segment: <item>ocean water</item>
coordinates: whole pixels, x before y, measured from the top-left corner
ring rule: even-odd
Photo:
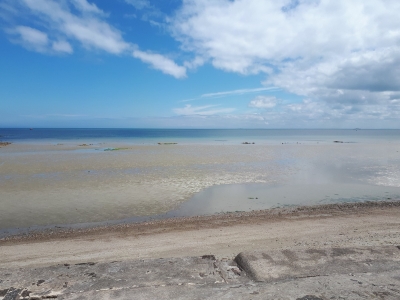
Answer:
[[[0,129],[0,141],[10,141],[11,145],[0,148],[0,237],[32,230],[59,227],[80,227],[142,221],[153,219],[244,211],[299,205],[310,205],[343,202],[393,200],[400,200],[400,130],[289,130],[237,129],[231,130],[155,129]]]
[[[93,129],[39,128],[25,129],[0,128],[0,140],[15,142],[47,143],[52,142],[84,141],[90,143],[109,141],[121,141],[134,144],[153,144],[159,142],[196,143],[213,143],[211,144],[244,142],[271,143],[330,143],[333,141],[339,141],[349,143],[389,141],[400,141],[400,130],[393,129],[389,130],[333,129]]]

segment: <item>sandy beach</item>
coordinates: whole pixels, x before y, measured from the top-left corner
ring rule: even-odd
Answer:
[[[172,219],[139,224],[129,224],[85,230],[65,231],[61,230],[45,232],[36,235],[0,240],[0,264],[5,268],[42,266],[66,263],[95,262],[104,262],[148,258],[195,256],[213,254],[220,258],[232,258],[242,251],[257,249],[261,250],[322,248],[341,247],[400,245],[400,202],[369,202],[371,203],[346,204],[260,211],[248,213],[239,213],[202,217]]]

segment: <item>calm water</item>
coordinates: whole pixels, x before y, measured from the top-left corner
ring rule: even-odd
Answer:
[[[51,228],[55,226],[80,227],[128,222],[137,222],[152,219],[266,209],[276,207],[362,201],[400,200],[400,130],[302,130],[236,129],[232,130],[180,129],[35,129],[0,129],[0,141],[9,141],[16,145],[0,148],[0,205],[3,215],[0,228],[0,237],[36,229]],[[129,146],[120,151],[103,151],[121,144]],[[158,146],[160,142],[175,142],[176,146]],[[257,145],[241,145],[244,141]],[[94,143],[88,148],[79,145]]]
[[[65,142],[78,140],[86,142],[113,141],[122,141],[136,144],[145,143],[168,142],[172,141],[180,143],[230,143],[245,142],[272,143],[311,143],[339,141],[350,143],[373,141],[400,141],[400,130],[373,130],[337,129],[43,129],[39,128],[29,129],[10,129],[4,128],[0,130],[0,140],[15,142],[56,142],[63,141]]]

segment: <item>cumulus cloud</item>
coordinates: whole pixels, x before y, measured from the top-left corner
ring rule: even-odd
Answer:
[[[354,91],[383,92],[398,91],[400,88],[399,82],[400,76],[400,70],[398,66],[400,63],[400,47],[391,47],[382,49],[351,53],[345,57],[339,56],[311,64],[306,65],[302,62],[292,62],[282,65],[280,73],[273,76],[266,80],[264,84],[273,84],[281,86],[293,92],[300,94],[305,95],[315,92],[315,88],[324,88],[333,90],[343,94],[345,90]]]
[[[365,1],[361,0],[348,1],[344,0],[306,1],[298,1],[296,6],[286,9],[293,2],[288,0],[273,1],[253,0],[222,1],[204,0],[185,0],[182,8],[178,13],[173,23],[173,31],[177,39],[181,41],[186,49],[209,57],[216,67],[230,71],[246,74],[254,70],[261,71],[268,67],[289,59],[308,58],[318,59],[322,56],[333,56],[350,53],[358,49],[368,49],[391,45],[399,40],[400,32],[398,28],[400,21],[396,13],[400,8],[400,2],[393,0],[384,1],[376,0]]]
[[[400,11],[400,2],[395,0],[356,0],[352,1],[340,0],[307,0],[303,1],[281,0],[274,1],[252,0],[221,1],[205,0],[185,0],[171,25],[175,38],[181,42],[183,49],[211,62],[214,67],[227,71],[241,74],[264,73],[266,78],[264,85],[279,87],[286,91],[302,96],[309,102],[286,107],[287,112],[308,118],[315,116],[331,118],[388,118],[396,114],[397,108],[391,100],[400,89],[400,19],[397,12]],[[255,101],[248,105],[252,107],[263,105],[263,101]]]
[[[186,105],[182,108],[177,108],[173,109],[174,113],[178,114],[179,115],[201,115],[206,116],[213,115],[230,113],[234,111],[236,109],[232,108],[215,108],[219,106],[217,105],[193,106],[189,105],[188,105]]]
[[[179,9],[168,18],[147,0],[124,0],[137,9],[136,13],[149,22],[168,22],[171,35],[179,42],[186,61],[180,64],[161,54],[143,50],[133,43],[124,40],[122,32],[111,24],[106,13],[90,0],[4,0],[0,5],[0,16],[16,14],[26,14],[34,20],[29,26],[10,21],[10,34],[27,48],[41,52],[73,53],[72,45],[80,45],[89,50],[103,51],[116,55],[129,54],[154,68],[177,78],[185,78],[188,70],[197,68],[208,63],[219,69],[244,75],[261,73],[265,77],[263,89],[276,88],[302,97],[303,103],[285,104],[271,98],[254,98],[248,105],[254,108],[271,108],[259,112],[264,122],[286,120],[312,120],[318,118],[326,120],[392,119],[398,117],[400,94],[400,21],[398,15],[400,4],[399,0],[278,0],[274,1],[256,0],[183,0]],[[202,106],[196,107],[186,106],[174,109],[177,114],[193,115],[222,110],[218,107]],[[263,91],[260,89],[239,90],[211,93],[186,101],[243,94]]]
[[[161,71],[166,74],[172,75],[176,78],[182,78],[186,77],[186,68],[182,66],[177,65],[174,61],[164,56],[155,53],[145,52],[138,50],[134,50],[132,54],[134,58],[137,58],[146,63],[150,64],[153,68]]]
[[[264,96],[261,95],[256,97],[252,100],[250,102],[248,105],[249,107],[258,108],[262,108],[264,109],[271,108],[275,107],[277,103],[277,99],[276,97],[272,97]]]

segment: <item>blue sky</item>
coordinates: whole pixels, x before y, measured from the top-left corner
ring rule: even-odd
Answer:
[[[1,0],[0,8],[0,127],[88,127],[209,128],[400,128],[400,2],[396,0],[234,0],[168,0],[162,1],[140,0]]]

